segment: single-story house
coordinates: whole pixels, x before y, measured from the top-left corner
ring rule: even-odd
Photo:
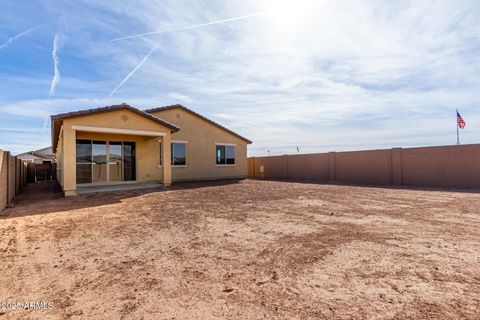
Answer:
[[[55,162],[55,155],[52,151],[52,147],[48,147],[33,151],[31,151],[19,154],[16,157],[26,162],[38,164],[53,163]]]
[[[247,146],[251,141],[211,120],[181,105],[175,105],[150,109],[143,111],[126,104],[122,104],[55,115],[51,116],[53,152],[57,155],[57,176],[66,196],[75,195],[77,187],[150,182],[157,182],[169,186],[172,182],[179,181],[236,178],[245,178],[247,174]]]

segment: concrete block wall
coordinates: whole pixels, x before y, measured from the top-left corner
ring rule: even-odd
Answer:
[[[14,196],[18,194],[23,189],[26,184],[26,164],[22,161],[13,156],[7,151],[0,150],[0,213],[10,204]]]
[[[379,150],[373,150],[294,155],[249,158],[249,178],[306,180],[325,182],[334,182],[383,185],[398,185],[436,187],[471,188],[480,188],[480,144],[468,145],[413,148],[398,148]]]
[[[8,161],[9,153],[4,151],[0,150],[0,214],[7,205],[8,203],[8,175],[7,177],[8,171]]]
[[[15,157],[9,155],[8,164],[8,203],[10,203],[15,195],[16,185],[15,186],[16,178],[16,164]]]

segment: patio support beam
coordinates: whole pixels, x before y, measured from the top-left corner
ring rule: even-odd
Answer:
[[[170,136],[169,134],[162,137],[162,142],[163,140],[162,147],[162,157],[163,161],[162,162],[163,184],[166,186],[170,186],[172,182],[172,177],[171,160],[171,134]]]
[[[65,127],[63,131],[63,136],[62,140],[63,146],[63,161],[61,173],[63,177],[63,188],[65,196],[71,196],[76,195],[76,135],[76,131],[70,127]],[[74,174],[65,174],[69,172]]]
[[[135,135],[144,136],[151,136],[156,137],[165,136],[166,134],[165,132],[155,131],[140,130],[136,130],[116,128],[102,127],[98,127],[78,125],[73,125],[72,128],[74,130],[88,132],[106,133],[119,134]]]

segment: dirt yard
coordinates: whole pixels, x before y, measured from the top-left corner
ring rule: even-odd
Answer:
[[[137,191],[97,194],[66,198],[52,192],[52,184],[30,185],[28,190],[0,220],[0,301],[38,301],[53,302],[53,308],[42,311],[28,310],[0,310],[0,319],[34,318],[47,319],[369,319],[480,319],[480,193],[360,187],[246,180],[217,183],[182,184],[167,191]]]

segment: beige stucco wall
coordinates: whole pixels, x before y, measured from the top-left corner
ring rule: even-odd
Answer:
[[[152,113],[152,114],[173,124],[181,128],[179,132],[172,134],[172,141],[187,141],[186,148],[186,156],[187,166],[183,167],[172,167],[172,181],[213,179],[234,178],[245,178],[247,175],[247,143],[243,140],[182,109],[171,109]],[[216,165],[216,143],[220,143],[235,144],[235,166],[220,166]]]
[[[162,170],[159,166],[159,139],[165,139],[167,143],[170,139],[170,129],[128,110],[114,111],[75,118],[67,119],[63,120],[63,128],[56,154],[61,170],[60,174],[58,178],[63,188],[65,195],[71,195],[75,194],[76,186],[76,139],[90,139],[106,141],[127,141],[136,142],[136,156],[137,178],[137,182],[160,181],[165,182],[169,178],[169,174],[163,174]],[[158,137],[118,134],[112,134],[75,131],[72,126],[84,126],[134,130],[159,131],[165,133],[165,137]],[[165,171],[170,168],[164,168]]]

